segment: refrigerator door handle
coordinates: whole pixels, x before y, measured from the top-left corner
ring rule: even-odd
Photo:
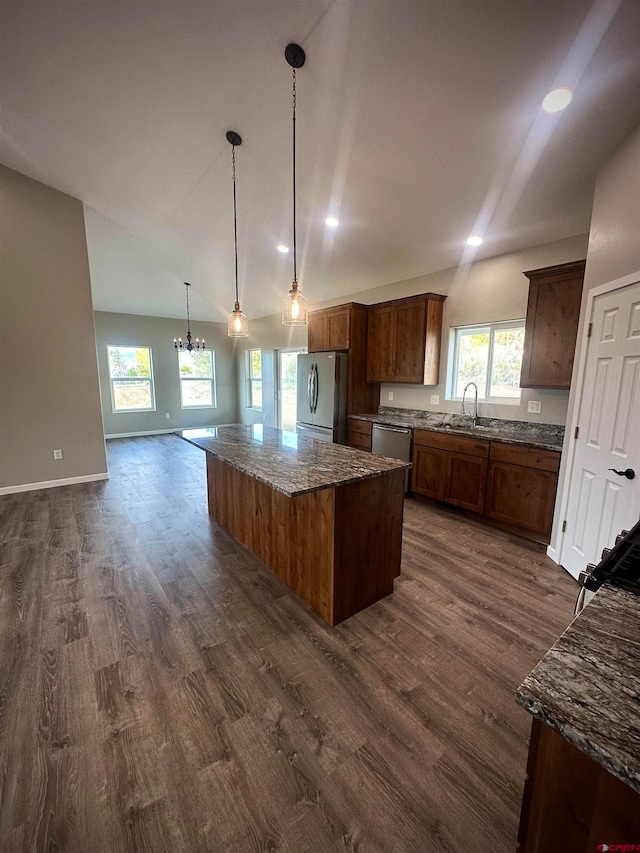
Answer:
[[[314,415],[317,411],[318,402],[319,394],[319,381],[317,363],[314,363],[314,394],[313,409]]]
[[[307,386],[308,398],[308,402],[309,410],[310,414],[313,414],[312,397],[312,389],[313,367],[313,363],[309,369],[308,381]]]

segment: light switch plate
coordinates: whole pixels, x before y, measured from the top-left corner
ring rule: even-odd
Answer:
[[[541,401],[528,401],[528,412],[531,413],[536,413],[536,414],[541,412]]]
[[[388,400],[391,401],[393,400],[393,396],[394,396],[393,392],[389,391],[391,392],[388,392]]]
[[[439,403],[439,395],[431,395],[430,401],[432,405],[438,405]]]
[[[61,460],[63,457],[63,453],[61,449],[55,449],[53,453],[54,455],[54,460]]]
[[[170,419],[170,413],[166,412],[168,413],[165,413],[165,415],[166,419]]]

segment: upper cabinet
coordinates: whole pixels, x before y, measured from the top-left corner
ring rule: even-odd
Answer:
[[[367,379],[372,382],[389,382],[433,385],[438,383],[441,339],[442,333],[442,312],[445,296],[429,293],[369,306],[369,318],[367,352]]]
[[[308,346],[308,352],[315,352],[341,350],[349,349],[350,341],[350,335],[351,305],[345,305],[309,313]]]
[[[348,350],[348,414],[363,414],[377,411],[379,400],[379,384],[368,381],[366,368],[367,362],[367,345],[368,307],[358,303],[350,303],[309,313],[308,340],[308,352],[314,352],[340,350]]]
[[[561,389],[569,389],[573,367],[585,267],[585,260],[524,272],[530,282],[525,331],[524,349],[520,383],[521,387]]]

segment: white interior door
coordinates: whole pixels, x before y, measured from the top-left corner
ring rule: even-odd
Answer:
[[[575,578],[588,563],[599,563],[603,548],[611,546],[622,528],[630,528],[640,516],[640,282],[594,297],[591,321],[592,329],[588,347],[567,513],[567,525],[562,547],[561,563]],[[632,469],[636,475],[634,480],[610,471]]]

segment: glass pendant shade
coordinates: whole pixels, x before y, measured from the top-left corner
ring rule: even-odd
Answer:
[[[228,337],[246,337],[249,335],[248,320],[242,311],[238,302],[236,302],[233,312],[228,316]]]
[[[300,326],[307,325],[308,321],[307,310],[307,300],[298,288],[297,281],[294,280],[291,288],[287,295],[283,298],[282,309],[282,324],[289,326]]]

